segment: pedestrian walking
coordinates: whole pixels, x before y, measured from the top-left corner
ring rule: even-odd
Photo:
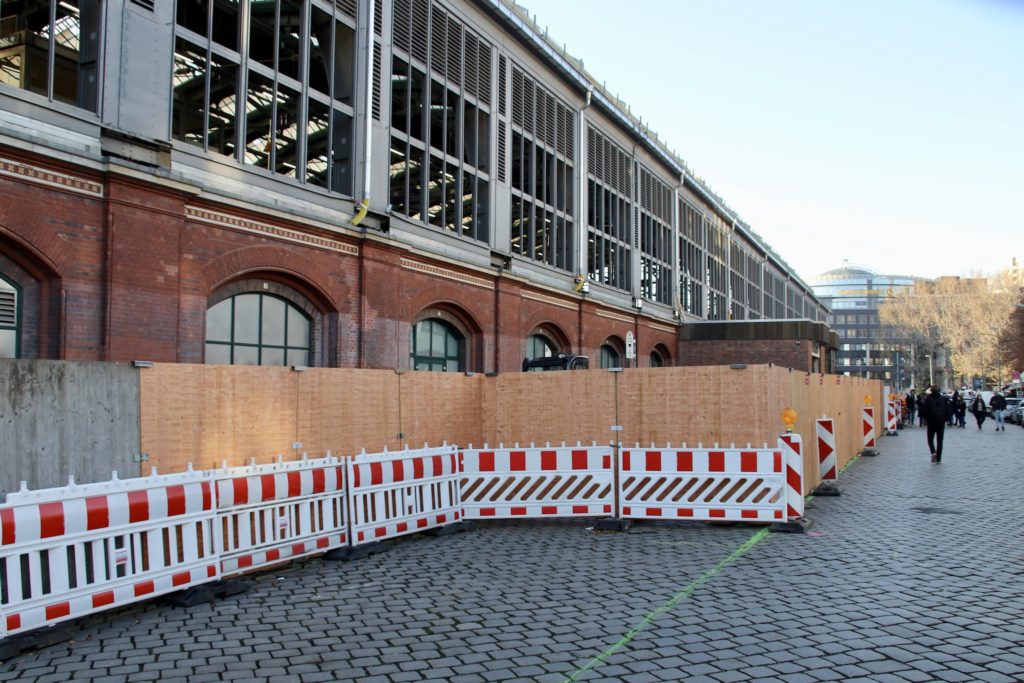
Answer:
[[[936,463],[941,462],[945,426],[953,412],[951,402],[942,395],[937,385],[930,385],[921,410],[927,424],[927,440],[931,456],[931,462]]]
[[[970,407],[970,412],[974,415],[979,430],[982,430],[982,425],[987,417],[986,408],[984,400],[979,393],[972,401]]]
[[[962,429],[965,428],[965,419],[967,408],[967,404],[963,396],[955,391],[953,399],[955,415],[955,425]]]
[[[1004,412],[1007,406],[1007,402],[1005,397],[1001,393],[997,391],[992,396],[989,403],[995,423],[995,431],[1005,431],[1004,416]]]
[[[914,390],[910,388],[905,400],[909,426],[914,426],[915,416],[917,409],[917,401]]]

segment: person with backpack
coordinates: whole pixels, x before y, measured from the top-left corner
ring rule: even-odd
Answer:
[[[937,385],[931,385],[924,400],[921,411],[925,418],[927,426],[927,440],[931,456],[931,463],[941,463],[945,425],[953,413],[952,405],[950,401],[942,395]]]
[[[1004,412],[1007,406],[1006,398],[999,392],[995,392],[991,398],[989,404],[995,423],[995,431],[1005,431],[1004,416]]]

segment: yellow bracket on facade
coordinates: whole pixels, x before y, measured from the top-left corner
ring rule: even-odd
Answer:
[[[370,199],[366,198],[359,203],[360,209],[353,217],[350,222],[351,225],[358,226],[362,221],[366,217],[370,203]]]

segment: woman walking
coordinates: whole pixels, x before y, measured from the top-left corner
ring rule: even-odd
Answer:
[[[970,412],[974,415],[979,430],[982,430],[982,425],[986,418],[986,408],[985,403],[980,393],[975,396],[970,405]]]

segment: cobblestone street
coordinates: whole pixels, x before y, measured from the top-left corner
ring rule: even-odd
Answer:
[[[221,680],[496,681],[974,681],[1024,681],[1024,548],[1020,536],[1024,525],[1024,430],[1014,424],[997,433],[987,428],[948,429],[943,463],[931,465],[922,428],[911,428],[879,441],[880,457],[855,460],[840,477],[841,497],[812,499],[805,514],[811,523],[806,534],[775,534],[754,526],[639,523],[626,533],[597,532],[586,522],[488,523],[449,537],[407,537],[387,552],[349,563],[310,560],[256,576],[250,592],[187,610],[156,602],[71,624],[76,640],[27,653],[0,664],[0,680],[205,681]]]

